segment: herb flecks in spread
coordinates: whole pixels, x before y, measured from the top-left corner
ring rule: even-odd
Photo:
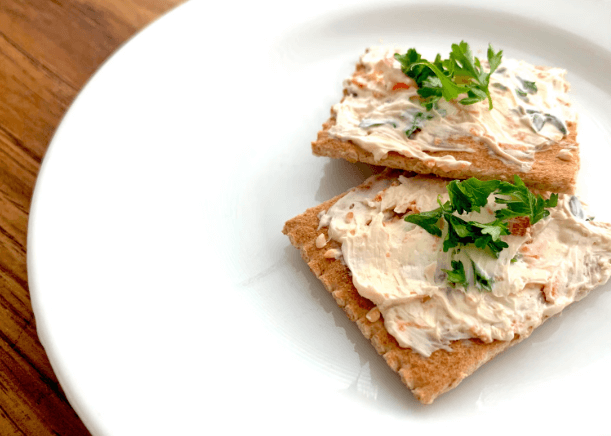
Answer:
[[[472,164],[468,157],[458,158],[450,154],[440,155],[431,152],[474,153],[477,145],[485,148],[492,158],[498,159],[518,173],[530,171],[536,159],[536,154],[564,141],[568,131],[567,123],[576,122],[577,118],[566,97],[569,86],[565,79],[565,71],[558,68],[537,67],[524,62],[500,57],[502,53],[489,49],[489,60],[477,62],[472,55],[465,52],[466,46],[458,44],[448,59],[425,63],[419,52],[379,47],[370,48],[361,58],[355,74],[344,82],[346,97],[332,108],[336,122],[328,131],[331,137],[352,142],[371,153],[377,162],[393,152],[409,158],[415,158],[439,170],[433,172],[467,171]],[[571,160],[573,156],[566,146],[565,152],[558,155],[558,160]],[[441,79],[429,66],[434,66],[445,79]],[[408,65],[411,78],[402,72]],[[468,89],[453,99],[454,93]],[[494,109],[488,110],[493,101]]]
[[[395,54],[395,58],[400,62],[402,71],[409,77],[414,80],[419,88],[418,93],[422,99],[422,104],[428,111],[437,106],[437,102],[443,97],[447,102],[456,99],[462,94],[467,95],[458,101],[464,105],[470,105],[488,99],[490,111],[493,107],[493,103],[489,90],[490,76],[500,65],[502,57],[502,51],[495,52],[490,44],[487,53],[489,72],[485,71],[479,59],[474,57],[468,44],[464,40],[459,44],[452,44],[452,49],[448,59],[442,60],[439,53],[433,63],[422,58],[415,48],[409,49],[405,55]]]
[[[498,258],[472,244],[463,245],[455,256],[443,250],[443,238],[404,220],[406,214],[424,216],[439,206],[438,196],[442,205],[451,202],[446,180],[423,176],[407,178],[400,175],[397,180],[381,177],[371,179],[367,189],[356,189],[340,199],[328,210],[320,215],[320,227],[328,227],[328,236],[341,244],[341,259],[351,271],[353,283],[359,294],[373,302],[381,312],[386,328],[402,347],[411,348],[426,357],[438,349],[450,350],[450,343],[455,340],[477,338],[485,342],[496,340],[510,341],[517,335],[526,336],[546,319],[582,297],[590,290],[606,282],[611,274],[611,231],[608,226],[589,221],[577,198],[562,194],[558,196],[556,207],[550,208],[548,217],[536,206],[537,200],[518,203],[529,209],[522,214],[533,217],[534,224],[525,232],[514,232],[508,235],[500,235],[500,240],[508,245],[498,253]],[[484,191],[475,190],[478,194],[466,195],[468,201],[458,201],[464,211],[463,220],[487,224],[495,222],[497,210],[511,211],[518,208],[505,203],[498,204],[490,199],[483,205]],[[453,290],[448,282],[465,287],[464,291]],[[439,219],[430,218],[431,230]],[[492,197],[508,197],[492,193]]]
[[[453,286],[461,286],[466,289],[470,284],[481,290],[491,291],[492,279],[480,271],[475,263],[470,258],[466,261],[453,259],[460,255],[460,248],[471,244],[497,258],[502,250],[508,247],[507,243],[501,240],[501,236],[510,235],[509,219],[524,217],[528,219],[529,225],[533,225],[550,214],[548,209],[557,205],[558,195],[553,193],[547,201],[540,195],[535,195],[527,188],[519,177],[515,175],[514,184],[503,181],[481,181],[475,178],[464,181],[454,180],[447,185],[449,199],[434,210],[421,213],[406,215],[405,221],[418,225],[433,235],[441,237],[444,232],[443,252],[452,251],[452,270],[446,270],[448,282]],[[465,213],[478,212],[488,203],[492,195],[496,204],[507,206],[494,211],[495,220],[490,222],[467,221],[459,216]],[[465,266],[471,269],[472,282],[466,279]]]

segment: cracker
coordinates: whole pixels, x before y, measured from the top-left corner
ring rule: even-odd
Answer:
[[[457,160],[471,162],[470,167],[463,169],[449,169],[440,164],[426,163],[419,158],[409,157],[392,150],[383,158],[376,160],[373,154],[352,141],[335,138],[328,132],[336,123],[337,119],[333,109],[331,109],[331,116],[324,124],[316,139],[312,144],[313,155],[344,159],[353,162],[361,162],[425,174],[434,174],[441,177],[456,179],[463,179],[474,177],[484,180],[496,179],[513,181],[513,177],[516,172],[529,187],[552,192],[574,193],[580,163],[577,138],[577,121],[566,121],[568,132],[559,142],[554,142],[547,148],[536,153],[532,169],[526,172],[518,172],[516,168],[491,155],[487,147],[473,136],[448,138],[447,143],[464,144],[473,152],[461,151],[423,151],[431,157],[453,156]],[[346,87],[357,79],[366,77],[363,64],[359,63],[351,79],[346,82]],[[571,150],[571,157],[565,160],[559,157],[562,150]],[[344,88],[344,96],[349,95],[348,88]],[[562,101],[565,106],[570,107],[570,103]],[[405,81],[412,80],[405,77]]]
[[[286,222],[283,231],[289,238],[292,245],[299,249],[304,260],[351,321],[355,322],[364,336],[369,339],[376,350],[383,357],[390,368],[399,374],[402,381],[421,403],[430,404],[440,395],[454,388],[464,379],[485,363],[503,351],[523,340],[531,333],[532,329],[525,335],[516,337],[510,341],[496,341],[485,343],[478,339],[457,340],[451,343],[451,352],[441,349],[435,351],[427,358],[408,348],[401,348],[394,337],[386,330],[382,316],[371,301],[361,296],[353,285],[350,271],[341,260],[325,257],[329,249],[341,249],[339,242],[329,240],[327,227],[319,228],[319,212],[327,210],[347,193],[344,193],[313,208]],[[353,189],[361,189],[369,187],[374,181],[384,178],[394,178],[402,172],[388,169],[378,175],[370,177],[364,184]],[[327,242],[321,249],[317,247],[316,240],[322,232]],[[608,224],[599,224],[608,229]]]
[[[490,156],[485,146],[469,137],[454,139],[468,144],[476,152],[458,152],[442,151],[425,153],[438,157],[450,155],[459,160],[471,161],[472,165],[466,170],[446,170],[437,166],[428,166],[421,160],[404,156],[396,152],[389,152],[386,158],[376,161],[372,154],[351,141],[345,141],[334,138],[329,135],[328,131],[335,123],[335,115],[332,113],[330,118],[323,124],[323,128],[318,134],[317,140],[312,142],[312,153],[318,156],[344,159],[350,162],[359,162],[416,172],[420,174],[434,174],[441,177],[456,179],[464,179],[475,177],[481,180],[502,180],[513,181],[513,177],[516,172],[514,168],[506,166],[503,162]],[[552,145],[549,149],[537,153],[537,159],[534,163],[531,171],[518,174],[525,184],[532,188],[545,191],[564,193],[574,193],[580,162],[578,153],[569,161],[559,160],[557,156],[560,151],[570,147],[577,148],[577,124],[573,122],[567,122],[569,134],[561,141]]]

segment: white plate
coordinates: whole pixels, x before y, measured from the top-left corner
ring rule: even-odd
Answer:
[[[93,433],[110,435],[215,433],[248,434],[263,428],[270,434],[321,433],[364,434],[373,430],[438,433],[447,428],[464,434],[567,433],[593,434],[605,432],[608,401],[601,401],[598,393],[611,391],[611,293],[608,285],[540,328],[529,340],[494,360],[431,406],[420,406],[337,306],[280,232],[284,221],[362,181],[364,167],[312,156],[309,148],[331,105],[341,97],[341,84],[366,46],[383,42],[447,53],[450,43],[464,39],[483,50],[490,41],[508,56],[568,68],[574,101],[581,111],[580,139],[583,147],[585,188],[599,218],[608,214],[608,165],[611,148],[611,80],[611,34],[608,26],[609,2],[544,1],[407,3],[314,1],[291,7],[285,2],[214,3],[194,0],[178,8],[134,38],[101,68],[74,103],[52,141],[36,187],[29,230],[28,261],[31,291],[40,337],[71,403]]]

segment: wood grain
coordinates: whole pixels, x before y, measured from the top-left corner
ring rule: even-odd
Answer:
[[[37,336],[35,322],[30,301],[26,263],[26,244],[29,209],[35,182],[43,157],[52,136],[66,110],[85,83],[105,59],[136,32],[184,0],[1,0],[0,5],[0,393],[0,435],[88,435],[88,432],[65,398]]]

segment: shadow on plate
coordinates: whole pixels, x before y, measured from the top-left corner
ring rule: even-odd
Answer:
[[[423,405],[413,398],[412,394],[401,382],[399,376],[388,367],[383,359],[375,350],[369,341],[363,336],[355,323],[351,322],[343,311],[336,303],[332,296],[310,270],[301,257],[298,250],[291,246],[286,246],[285,251],[287,262],[308,282],[308,288],[301,291],[307,292],[325,313],[331,314],[335,325],[345,332],[346,338],[353,344],[355,352],[358,356],[361,370],[355,379],[344,391],[351,399],[357,398],[361,401],[371,404],[382,411],[390,413],[406,413],[406,411],[422,409]]]
[[[359,185],[371,175],[380,173],[385,168],[361,163],[351,163],[342,159],[329,159],[323,169],[323,175],[320,181],[319,187],[315,195],[316,201],[323,202],[343,193],[352,188]]]

